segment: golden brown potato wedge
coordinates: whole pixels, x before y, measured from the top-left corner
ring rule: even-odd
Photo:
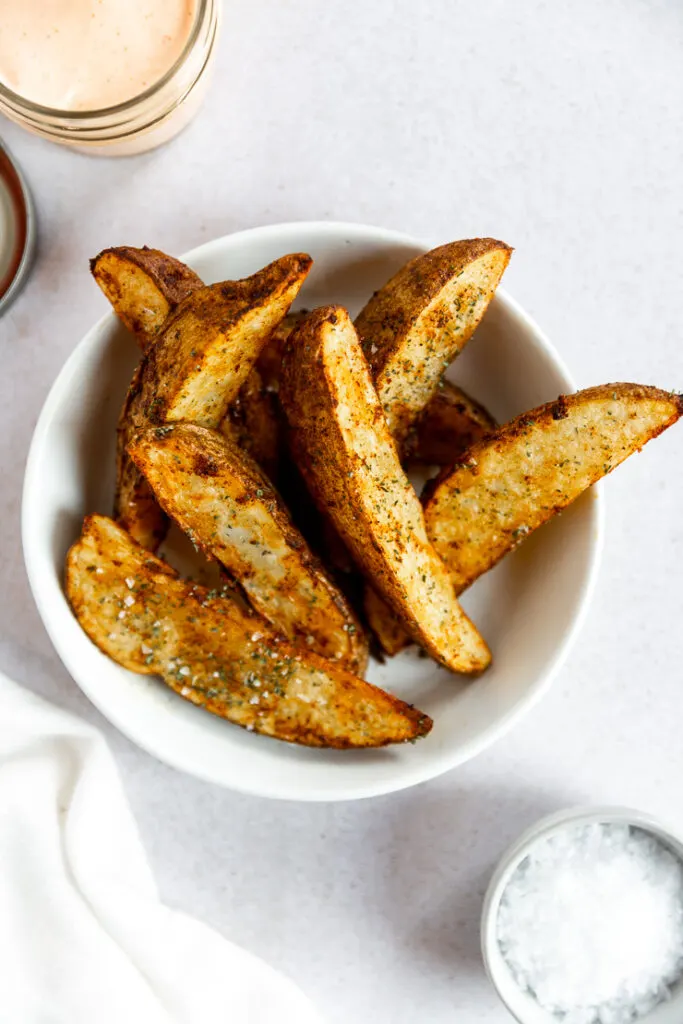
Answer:
[[[117,492],[114,512],[122,524],[140,544],[151,549],[157,546],[165,533],[165,519],[154,502],[147,485],[126,454],[126,447],[143,428],[168,422],[187,421],[214,428],[218,426],[241,387],[273,330],[284,316],[304,281],[312,261],[306,254],[293,254],[281,258],[248,279],[209,286],[192,293],[167,320],[155,343],[150,349],[133,380],[121,415],[118,432]]]
[[[355,321],[389,428],[398,442],[402,443],[411,425],[436,391],[445,369],[463,348],[480,322],[509,261],[512,249],[505,243],[489,238],[453,242],[414,258],[371,298]]]
[[[200,278],[183,263],[159,251],[146,248],[119,247],[105,250],[91,261],[91,272],[124,324],[135,335],[144,353],[156,338],[166,319],[190,293],[204,287]],[[258,369],[254,366],[220,425],[221,431],[245,448],[269,474],[274,474],[277,467],[279,451],[279,427],[272,387],[267,387]],[[289,332],[296,313],[276,326],[260,357],[269,374],[278,373],[283,339]]]
[[[331,305],[312,312],[287,340],[279,396],[289,422],[294,456],[314,497],[322,509],[327,511],[358,564],[389,603],[404,617],[413,637],[439,661],[454,671],[479,672],[491,661],[488,648],[456,600],[448,574],[427,539],[421,505],[403,471],[355,331],[346,310]]]
[[[431,730],[431,720],[416,709],[313,653],[303,651],[282,639],[256,613],[246,613],[228,597],[179,579],[171,568],[135,543],[126,532],[104,516],[87,516],[81,537],[68,552],[66,567],[66,595],[79,622],[92,641],[111,658],[132,672],[160,675],[171,689],[191,702],[244,728],[290,742],[319,747],[373,747],[416,739]]]
[[[380,648],[386,655],[393,657],[412,643],[411,637],[403,625],[403,621],[392,608],[377,592],[370,584],[366,582],[363,594],[363,605],[367,623]]]
[[[576,499],[581,493],[673,423],[683,414],[683,398],[652,387],[621,383],[589,388],[534,409],[501,427],[466,452],[462,462],[442,473],[425,501],[425,517],[430,538],[449,569],[457,591],[461,592],[537,528]]]
[[[305,315],[304,310],[289,314],[275,327],[259,356],[256,365],[245,382],[219,427],[220,432],[234,441],[247,451],[265,471],[272,480],[279,480],[283,453],[286,448],[282,436],[282,419],[277,400],[282,352],[285,341],[292,329]]]
[[[464,391],[448,381],[442,381],[438,389],[409,431],[403,446],[403,464],[449,465],[471,446],[496,428],[495,422],[487,410]],[[411,639],[398,616],[370,585],[366,584],[363,602],[368,624],[381,648],[387,655],[394,656],[411,644]]]
[[[259,370],[254,367],[219,425],[219,432],[243,449],[252,457],[271,479],[276,479],[280,455],[280,427],[275,395],[265,387]]]
[[[254,608],[275,627],[278,632],[361,675],[367,664],[367,646],[363,631],[340,590],[331,582],[292,523],[284,503],[254,461],[243,451],[220,434],[192,424],[173,424],[141,432],[127,450],[149,483],[160,506],[189,535],[197,548],[221,563],[242,586]]]
[[[304,319],[308,312],[307,310],[300,310],[288,314],[275,328],[260,355],[257,362],[257,367],[261,375],[265,387],[270,391],[277,392],[279,385],[282,357],[286,341],[293,329]]]
[[[147,350],[159,332],[166,319],[187,296],[203,286],[201,279],[186,265],[156,249],[123,246],[104,250],[90,262],[90,269],[97,283],[123,323],[136,337],[143,350]]]
[[[409,431],[403,446],[404,462],[443,466],[451,465],[461,453],[480,440],[496,427],[495,420],[485,408],[462,389],[448,381],[443,381]]]

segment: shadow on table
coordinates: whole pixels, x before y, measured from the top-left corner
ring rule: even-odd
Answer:
[[[395,805],[391,841],[387,844],[388,864],[377,866],[378,884],[376,894],[379,910],[395,926],[397,942],[409,949],[417,961],[429,961],[440,968],[449,967],[452,974],[484,974],[480,950],[480,918],[484,895],[495,866],[507,847],[528,827],[540,818],[576,801],[576,795],[549,792],[522,786],[478,786],[452,791],[430,791],[419,787],[408,792]]]

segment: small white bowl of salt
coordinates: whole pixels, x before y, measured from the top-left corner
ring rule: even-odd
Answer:
[[[505,1005],[520,1024],[683,1024],[683,841],[648,815],[625,808],[575,808],[547,817],[527,831],[505,854],[493,876],[485,898],[482,919],[482,950],[487,973]]]

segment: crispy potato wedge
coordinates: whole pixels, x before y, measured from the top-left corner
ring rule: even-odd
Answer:
[[[556,400],[520,416],[501,427],[466,452],[462,462],[440,474],[425,501],[425,517],[430,538],[449,569],[457,591],[461,592],[542,524],[573,502],[580,494],[672,424],[683,414],[683,397],[651,387],[622,383],[590,388]]]
[[[366,582],[363,594],[363,606],[367,623],[380,648],[386,655],[393,657],[411,644],[413,640],[403,624],[402,618],[398,616],[391,606],[384,600],[370,584]]]
[[[463,390],[450,382],[444,380],[410,429],[403,445],[403,462],[442,466],[452,465],[461,453],[495,429],[496,422],[484,407]]]
[[[458,241],[439,247],[410,261],[373,296],[358,316],[355,322],[389,428],[398,442],[402,443],[411,425],[436,391],[445,369],[463,348],[480,322],[506,268],[513,250],[505,243],[489,238]]]
[[[87,516],[81,537],[67,554],[66,589],[69,602],[81,626],[93,642],[112,659],[132,672],[160,675],[170,688],[191,702],[242,727],[289,742],[320,747],[375,747],[419,738],[431,730],[431,720],[416,709],[313,653],[301,650],[281,638],[256,613],[246,613],[229,598],[179,579],[171,568],[134,542],[125,531],[104,516]]]
[[[261,375],[265,387],[270,391],[277,392],[279,385],[282,357],[286,341],[292,331],[307,315],[308,310],[300,310],[288,314],[274,329],[266,345],[262,351],[257,361],[257,367]]]
[[[246,451],[263,469],[271,479],[276,479],[280,455],[280,427],[275,395],[265,387],[259,370],[254,367],[219,425],[220,433]]]
[[[361,675],[367,665],[367,646],[362,628],[340,590],[329,579],[292,522],[284,504],[258,466],[245,452],[216,432],[191,424],[173,424],[141,432],[127,450],[149,483],[160,506],[189,535],[197,548],[221,563],[242,586],[254,608],[283,635]]]
[[[314,310],[290,336],[285,348],[279,397],[288,418],[294,455],[310,490],[320,507],[328,512],[358,564],[389,603],[404,617],[414,639],[439,661],[454,671],[479,672],[491,661],[488,648],[455,599],[448,573],[427,539],[421,505],[403,471],[355,331],[346,310],[336,305]]]
[[[403,445],[403,461],[405,465],[451,465],[463,452],[495,429],[495,421],[484,407],[461,389],[448,381],[442,381],[439,388],[409,431]],[[383,652],[392,657],[411,644],[411,639],[398,616],[370,585],[366,583],[363,601],[367,622]]]
[[[118,519],[137,541],[149,549],[155,549],[165,533],[165,518],[156,505],[148,486],[126,454],[126,447],[143,428],[168,422],[187,421],[214,428],[221,422],[229,405],[237,395],[274,328],[284,316],[304,281],[312,261],[306,254],[293,254],[281,258],[248,279],[209,286],[192,293],[169,318],[135,375],[125,402],[118,428],[117,490],[115,512]]]
[[[157,250],[120,247],[106,250],[91,261],[91,272],[122,322],[135,336],[144,353],[156,338],[165,321],[183,299],[204,286],[200,278],[183,263]],[[267,387],[258,369],[254,367],[245,381],[221,423],[220,430],[246,449],[269,474],[274,474],[277,467],[279,451],[279,425],[272,388]],[[259,359],[271,375],[279,370],[283,340],[291,329],[296,314],[276,326]]]
[[[288,314],[274,329],[259,356],[256,364],[219,426],[220,432],[238,444],[248,452],[273,480],[278,479],[284,447],[282,435],[283,424],[277,400],[282,352],[285,340],[295,325],[306,315],[302,311]]]
[[[167,318],[188,295],[204,286],[202,280],[186,265],[156,249],[123,246],[104,250],[90,262],[91,273],[123,323],[135,335],[144,352],[151,345]]]

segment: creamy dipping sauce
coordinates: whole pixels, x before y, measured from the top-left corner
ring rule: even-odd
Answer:
[[[0,82],[30,102],[60,110],[89,111],[111,107],[138,96],[164,76],[181,55],[193,25],[198,0],[0,0]]]

